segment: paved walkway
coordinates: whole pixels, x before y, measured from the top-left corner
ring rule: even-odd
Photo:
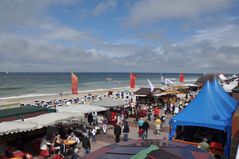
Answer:
[[[98,134],[96,137],[96,143],[91,143],[91,152],[95,151],[105,146],[115,143],[115,139],[113,126],[110,126],[108,129],[106,134]],[[125,142],[121,140],[118,144],[123,145],[127,145],[133,143],[134,143],[139,139],[138,134],[138,126],[136,123],[134,118],[130,118],[126,120],[128,121],[130,127],[129,140],[130,141]],[[163,137],[168,137],[168,125],[165,125],[165,127],[164,131],[161,131],[159,136],[154,135],[155,129],[154,121],[150,121],[149,124],[150,124],[150,128],[148,132],[148,139],[163,139]],[[84,150],[82,147],[79,152],[80,157],[84,156]],[[170,117],[168,117],[165,123],[168,123]],[[32,159],[38,159],[42,157],[37,156],[39,157],[35,157]],[[121,138],[123,135],[122,133]],[[102,126],[100,125],[99,125],[100,127]]]

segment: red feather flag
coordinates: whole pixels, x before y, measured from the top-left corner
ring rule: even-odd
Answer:
[[[130,88],[135,88],[136,82],[136,75],[134,73],[130,73]]]
[[[71,74],[72,86],[72,94],[78,94],[78,77],[73,73]]]
[[[183,73],[180,73],[179,82],[182,83],[184,82],[184,77]]]

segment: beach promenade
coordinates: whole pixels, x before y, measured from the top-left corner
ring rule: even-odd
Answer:
[[[93,152],[105,146],[112,144],[116,143],[115,142],[114,128],[113,126],[109,126],[106,134],[101,133],[96,136],[96,143],[93,143],[91,142],[91,152]],[[129,138],[130,139],[126,142],[122,141],[123,133],[121,136],[121,141],[117,144],[122,145],[129,145],[135,143],[140,139],[138,136],[138,125],[134,122],[135,118],[130,118],[126,120],[129,122],[130,129]],[[168,127],[167,129],[168,125],[165,125],[165,130],[161,131],[159,136],[154,135],[155,129],[154,121],[149,121],[150,127],[149,131],[148,132],[148,139],[163,139],[163,137],[168,137]],[[84,157],[84,150],[81,146],[81,148],[79,151],[79,153],[80,157]],[[35,159],[42,159],[42,157],[38,156],[36,156],[32,158]],[[168,123],[169,117],[167,117],[166,122],[167,123]],[[99,126],[101,126],[100,124]],[[89,140],[91,141],[91,139]]]

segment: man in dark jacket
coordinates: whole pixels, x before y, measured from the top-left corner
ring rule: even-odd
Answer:
[[[145,120],[142,126],[142,128],[144,131],[143,137],[144,136],[147,140],[148,134],[148,129],[150,129],[150,128],[149,124],[147,120]]]
[[[91,146],[90,141],[87,135],[84,135],[84,138],[82,140],[82,147],[84,148],[85,152],[84,153],[85,155],[91,152],[90,151]]]
[[[88,122],[91,126],[91,124],[93,121],[93,117],[92,113],[89,113],[88,116]]]
[[[115,139],[116,143],[119,143],[120,139],[121,132],[121,128],[119,124],[117,123],[114,128],[114,133],[116,137]]]
[[[130,129],[129,131],[129,126],[127,121],[126,120],[123,126],[123,132],[124,136],[123,141],[128,141],[128,136]]]
[[[76,149],[75,147],[74,152],[71,156],[71,159],[80,159],[80,157],[78,153],[79,153],[79,151],[77,147]]]

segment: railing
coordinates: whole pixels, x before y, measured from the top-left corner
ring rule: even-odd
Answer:
[[[185,141],[176,139],[172,139],[173,142],[184,143],[182,144],[187,144],[195,146],[198,146],[198,143]]]

